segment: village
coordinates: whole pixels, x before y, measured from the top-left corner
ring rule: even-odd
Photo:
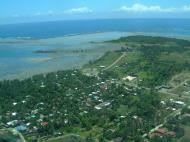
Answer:
[[[120,142],[124,141],[147,142],[155,142],[163,140],[167,141],[178,140],[188,136],[187,132],[190,128],[190,98],[188,94],[190,90],[189,74],[188,69],[185,77],[179,73],[175,77],[171,69],[178,70],[177,66],[170,65],[170,62],[155,64],[150,64],[152,61],[152,54],[156,54],[157,50],[150,48],[146,49],[125,50],[123,49],[105,54],[105,56],[96,61],[91,63],[80,70],[76,69],[71,70],[54,72],[45,74],[37,75],[21,81],[17,80],[0,82],[0,101],[2,102],[0,106],[0,129],[13,129],[20,133],[25,137],[26,141],[33,142],[56,142],[56,138],[64,138],[72,135],[79,137],[81,141],[87,141],[91,142],[96,141]],[[137,50],[142,52],[143,54],[136,56]],[[148,62],[146,66],[141,67],[144,62]],[[156,67],[163,68],[162,70],[155,70]],[[183,69],[185,70],[188,66],[184,65]]]
[[[42,80],[37,82],[31,78],[30,81],[35,84],[39,84],[37,88],[39,92],[43,92],[47,89],[49,85],[53,86],[57,92],[53,92],[55,96],[47,96],[50,98],[45,98],[39,94],[33,95],[26,95],[25,97],[17,99],[12,99],[9,103],[5,104],[7,109],[0,117],[1,122],[1,128],[15,128],[19,132],[20,132],[27,137],[34,139],[38,138],[39,136],[46,139],[49,137],[60,136],[66,133],[63,129],[68,127],[74,123],[78,123],[80,122],[75,122],[74,118],[85,118],[90,115],[96,115],[104,113],[108,110],[118,108],[114,105],[122,105],[120,99],[124,99],[130,95],[134,97],[138,98],[141,93],[143,87],[139,86],[137,88],[137,78],[133,76],[127,76],[120,80],[112,78],[113,79],[109,79],[97,77],[88,77],[83,80],[83,77],[78,77],[82,75],[76,70],[70,72],[62,77],[59,73],[54,74],[55,82],[51,82],[51,84],[46,84],[45,81],[48,75],[44,75]],[[161,124],[155,124],[155,128],[142,135],[146,142],[147,140],[157,136],[161,137],[166,136],[176,137],[176,132],[170,130],[165,126],[172,117],[190,118],[190,113],[182,113],[182,110],[187,107],[189,110],[190,108],[185,102],[179,100],[175,100],[171,97],[170,99],[161,100],[159,106],[162,111],[162,115],[163,119],[159,118],[158,122],[160,121]],[[126,113],[119,113],[116,110],[115,123],[116,126],[127,118],[130,112]],[[74,84],[63,87],[62,78],[66,83],[70,80],[76,80],[73,82],[81,83],[80,85]],[[65,95],[61,96],[57,93],[63,88],[67,88]],[[89,78],[92,79],[93,84],[88,84],[83,81]],[[133,115],[132,118],[135,119],[139,119],[138,115]],[[93,126],[86,126],[89,124],[81,124],[88,128]],[[55,130],[51,127],[56,127],[60,128]],[[89,119],[85,121],[88,123]],[[55,103],[50,103],[52,101]],[[61,76],[61,79],[58,77]],[[52,76],[52,74],[48,76]],[[56,98],[56,94],[58,95]]]

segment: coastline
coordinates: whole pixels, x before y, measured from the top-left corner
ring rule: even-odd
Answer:
[[[2,39],[3,40],[16,40],[27,41],[42,40],[55,39],[59,38],[63,38],[79,36],[91,35],[95,34],[112,33],[125,33],[131,35],[129,36],[134,35],[140,35],[155,36],[168,37],[182,39],[190,40],[190,35],[176,34],[171,34],[156,32],[133,32],[123,31],[114,30],[110,31],[104,31],[88,32],[82,33],[68,34],[60,36],[52,37],[43,38],[27,37],[4,37],[6,38],[0,37],[0,43]]]
[[[75,48],[70,48],[70,46],[62,47],[58,48],[58,50],[62,48],[63,52],[64,56],[73,56],[73,57],[77,56],[81,56],[81,58],[82,64],[78,64],[80,63],[76,61],[66,62],[68,61],[60,58],[63,58],[60,56],[58,56],[58,60],[56,57],[52,62],[52,57],[47,54],[49,56],[45,57],[41,56],[43,57],[27,58],[28,59],[32,59],[28,61],[34,61],[34,63],[46,64],[45,66],[37,68],[33,68],[33,66],[29,71],[27,67],[24,71],[23,71],[17,74],[17,73],[12,74],[1,77],[0,76],[0,81],[5,80],[24,79],[32,76],[35,75],[52,72],[55,72],[59,70],[69,70],[75,68],[79,69],[93,59],[94,60],[95,60],[100,57],[100,54],[102,56],[104,52],[106,52],[110,50],[114,50],[114,49],[110,49],[109,50],[108,45],[98,46],[98,43],[89,43],[90,39],[89,41],[86,41],[85,45],[88,44],[87,48],[85,49],[87,49],[91,50],[85,53],[76,53],[72,55],[67,55],[69,54],[64,51],[64,49],[72,50],[70,51],[77,49],[82,50],[84,46],[82,43],[82,45],[77,43],[77,42],[73,45],[71,43],[71,47],[75,46],[73,47]],[[32,43],[38,45],[39,43],[42,44],[53,44],[53,46],[59,44],[59,42],[63,44],[65,44],[65,42],[61,40],[68,37],[69,39],[69,43],[74,41],[73,36],[81,41],[81,36],[85,37],[86,35],[90,35],[95,36],[93,35],[99,36],[99,34],[104,34],[106,33],[108,35],[112,33],[120,33],[122,36],[122,33],[126,34],[128,36],[142,35],[151,36],[172,37],[170,38],[185,39],[174,36],[169,36],[167,35],[163,36],[162,34],[154,33],[145,33],[141,32],[135,33],[125,32],[95,32],[97,33],[79,34],[73,35],[69,35],[62,37],[51,38],[45,39],[41,39],[37,40],[40,42],[36,43]],[[91,49],[96,49],[96,55],[92,55],[94,56],[93,58],[89,58],[88,56],[92,56]],[[58,69],[57,65],[55,66],[54,64],[61,64],[60,65]],[[64,61],[64,67],[60,62]],[[93,48],[89,48],[88,47],[88,46],[91,47],[93,44]],[[115,48],[116,49],[122,45],[117,45],[119,46]],[[30,65],[30,62],[26,63]],[[48,65],[49,61],[51,63]],[[119,39],[119,36],[118,38],[115,39]],[[76,44],[77,46],[74,45]],[[88,58],[90,59],[85,59]]]

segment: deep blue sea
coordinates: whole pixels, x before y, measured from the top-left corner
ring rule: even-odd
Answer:
[[[91,60],[94,60],[101,56],[104,53],[113,49],[117,49],[121,47],[121,45],[107,45],[102,43],[102,41],[117,39],[123,36],[127,36],[133,34],[151,34],[165,36],[172,36],[177,37],[186,38],[190,39],[190,20],[186,19],[120,19],[116,20],[110,19],[108,20],[88,20],[66,21],[47,22],[18,24],[0,25],[0,80],[7,79],[23,78],[33,76],[31,75],[42,73],[79,67],[87,63]],[[93,50],[86,54],[72,54],[66,50],[85,49],[89,49]],[[35,51],[37,50],[56,50],[61,52],[54,54],[36,54]],[[92,44],[92,40],[94,42],[99,42],[99,44]],[[75,35],[73,36],[66,36],[68,35]]]
[[[100,31],[101,32],[113,31],[132,32],[158,33],[160,33],[170,35],[176,35],[189,36],[190,34],[190,19],[116,19],[110,19],[106,20],[88,20],[66,21],[46,22],[36,23],[20,24],[0,25],[0,36],[1,38],[10,37],[25,37],[42,38],[46,38],[55,37],[73,34],[91,33]]]

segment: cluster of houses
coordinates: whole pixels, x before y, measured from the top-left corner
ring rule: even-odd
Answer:
[[[25,133],[26,132],[30,133],[37,132],[39,125],[43,126],[48,125],[47,122],[43,121],[43,119],[48,116],[46,116],[40,113],[41,110],[41,112],[45,109],[44,104],[43,102],[39,102],[33,110],[30,110],[30,113],[24,112],[18,112],[12,111],[14,112],[8,111],[6,114],[7,123],[3,125],[8,128],[15,128],[17,131]],[[14,108],[21,107],[25,107],[22,104],[28,103],[29,99],[30,96],[26,96],[27,99],[23,101],[19,102],[15,102],[11,104],[14,106]],[[24,120],[23,118],[24,116]]]
[[[10,128],[15,128],[17,131],[27,133],[38,133],[39,127],[47,127],[50,122],[46,120],[51,120],[52,122],[57,121],[54,119],[64,118],[62,122],[65,126],[70,122],[69,117],[72,112],[70,108],[63,106],[64,112],[59,110],[53,103],[49,104],[45,102],[39,101],[31,110],[27,110],[24,115],[20,113],[23,113],[16,110],[19,110],[14,108],[23,107],[32,102],[32,96],[26,96],[25,98],[19,101],[13,101],[11,104],[11,110],[7,111],[6,116],[6,122],[3,126]],[[109,98],[109,93],[105,98],[105,92],[111,92],[113,86],[117,87],[122,83],[114,78],[107,80],[105,80],[98,77],[98,81],[93,84],[85,85],[83,89],[77,87],[68,89],[67,93],[65,93],[64,98],[71,101],[71,104],[73,99],[78,102],[78,114],[75,115],[81,115],[81,116],[85,115],[89,113],[89,109],[93,109],[96,111],[100,111],[103,109],[111,108],[114,100]],[[169,101],[161,101],[161,104],[167,109],[174,111],[185,106],[185,102],[170,99]],[[157,136],[161,136],[168,135],[175,136],[175,133],[167,130],[164,128],[160,128],[151,133],[150,137]],[[137,94],[137,88],[132,86],[127,86],[125,83],[124,89],[130,94],[135,96],[139,94]],[[121,80],[132,82],[136,80],[137,78],[133,76],[126,76]],[[48,86],[46,84],[43,80],[39,84],[39,88],[44,89]],[[61,88],[62,84],[59,82],[55,82],[56,85]],[[65,80],[70,79],[69,75],[62,78]],[[74,71],[70,76],[77,77]],[[124,94],[118,94],[118,97],[124,97]],[[51,109],[47,110],[47,105],[51,105]],[[122,115],[119,119],[124,119],[127,117]],[[134,120],[138,118],[138,116],[133,116]],[[63,103],[64,99],[59,102],[55,102],[57,103]],[[60,78],[56,73],[55,78]],[[46,114],[43,113],[46,112]]]
[[[182,101],[171,99],[170,99],[166,101],[161,101],[162,106],[163,105],[166,110],[176,111],[177,110],[182,108],[186,106],[186,103]]]
[[[15,128],[17,131],[25,133],[37,133],[40,127],[45,127],[49,125],[49,122],[45,120],[47,120],[56,121],[54,116],[59,117],[64,117],[64,121],[63,122],[65,125],[69,123],[69,113],[73,113],[68,111],[67,112],[67,108],[65,108],[65,112],[61,112],[55,107],[53,103],[52,104],[48,104],[44,102],[39,101],[34,107],[30,109],[26,108],[25,112],[19,112],[18,108],[22,107],[22,108],[26,106],[26,104],[30,104],[33,100],[32,101],[32,96],[29,95],[19,101],[13,101],[11,105],[11,110],[7,111],[6,115],[5,113],[6,123],[3,125],[8,128]],[[89,86],[84,86],[89,89],[92,90],[88,95],[84,90],[80,90],[80,88],[71,88],[71,93],[66,93],[65,96],[66,98],[75,99],[81,104],[78,107],[78,108],[80,112],[78,115],[84,115],[89,113],[88,109],[94,109],[98,111],[102,109],[110,108],[112,105],[113,100],[107,99],[101,94],[113,88],[109,87],[113,85],[117,86],[119,85],[118,81],[116,79],[112,79],[104,81],[103,82],[101,78],[98,78],[99,81],[94,84],[89,84]],[[44,89],[45,89],[47,85],[44,81],[41,81],[41,83],[39,83],[39,88]],[[54,109],[47,110],[47,105],[53,105],[50,107]],[[58,82],[54,82],[58,85],[61,86],[61,83]],[[55,77],[59,79],[59,77],[56,73]],[[72,76],[76,76],[75,73],[72,73]],[[68,77],[64,77],[65,80],[70,78]],[[77,97],[73,94],[72,93],[76,93]],[[123,94],[120,95],[123,96]],[[46,114],[43,113],[46,112]]]
[[[21,114],[24,115],[24,119],[20,119],[20,113],[22,112],[17,112],[15,108],[15,111],[14,108],[20,107],[24,107],[26,104],[31,102],[31,96],[25,96],[27,97],[23,99],[19,102],[15,100],[12,104],[13,109],[6,114],[7,118],[7,122],[6,122],[5,126],[9,128],[15,128],[17,131],[27,133],[37,133],[40,126],[41,127],[45,127],[49,125],[48,121],[44,121],[48,119],[54,121],[54,115],[59,116],[63,115],[65,119],[64,120],[64,124],[70,123],[69,122],[69,113],[66,108],[64,113],[57,110],[53,111],[54,110],[50,110],[49,114],[44,114],[43,112],[47,111],[46,109],[46,105],[48,105],[44,102],[38,102],[33,109],[27,111],[26,114]],[[109,108],[113,105],[112,104],[113,100],[105,100],[105,98],[103,98],[102,93],[103,92],[107,91],[109,89],[110,85],[119,85],[119,84],[116,79],[112,79],[104,81],[101,81],[101,78],[100,81],[93,85],[86,86],[87,88],[91,88],[92,92],[87,95],[86,96],[86,92],[81,92],[81,94],[78,94],[77,100],[81,103],[79,107],[80,112],[79,115],[83,115],[88,114],[88,109],[86,108],[93,108],[98,111],[102,109]],[[64,97],[72,98],[77,96],[72,94],[73,93],[69,93],[64,95],[66,96]],[[39,87],[43,89],[47,85],[43,82],[42,81]],[[81,88],[73,88],[74,91],[78,92],[80,91],[79,89]],[[54,108],[53,104],[52,103],[52,108]],[[122,93],[121,96],[123,96]],[[73,76],[75,75],[74,73]]]
[[[172,111],[177,113],[172,113],[175,114],[170,116],[173,117],[179,116],[178,119],[182,120],[184,118],[188,118],[189,121],[190,119],[190,106],[187,106],[187,104],[185,102],[177,100],[171,99],[167,100],[169,101],[161,101],[161,103],[164,107],[167,110]],[[148,142],[150,141],[147,139],[152,139],[152,138],[156,137],[160,137],[161,138],[167,136],[175,138],[176,136],[176,132],[172,131],[170,131],[167,127],[166,128],[164,124],[160,124],[160,125],[153,129],[148,133],[148,135],[147,134],[143,136],[148,136],[148,138],[144,140],[144,142]],[[187,107],[188,110],[189,111],[182,114],[181,111],[181,110],[186,107]],[[166,120],[165,124],[167,122]]]
[[[107,102],[103,102],[98,105],[95,106],[95,109],[100,110],[106,107],[108,107],[112,104],[111,103],[110,101],[105,101]]]

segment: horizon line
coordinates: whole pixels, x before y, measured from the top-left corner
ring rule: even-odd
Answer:
[[[72,19],[56,20],[47,20],[41,21],[27,22],[9,23],[1,24],[0,22],[0,26],[16,25],[25,24],[33,24],[44,23],[53,22],[51,23],[57,22],[61,22],[76,21],[88,21],[103,20],[179,20],[177,19],[184,20],[190,20],[190,18],[183,18],[185,17],[181,18],[183,17],[174,18],[170,17],[172,18],[144,18],[140,17],[142,18],[103,18],[87,19]]]

